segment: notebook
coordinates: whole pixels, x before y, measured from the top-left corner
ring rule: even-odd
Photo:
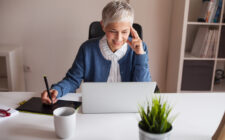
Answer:
[[[26,102],[17,108],[17,110],[22,111],[31,112],[35,113],[48,114],[52,115],[53,114],[53,110],[59,107],[67,106],[68,107],[72,107],[76,109],[81,105],[81,102],[72,101],[58,100],[55,104],[51,105],[46,105],[41,102],[41,98],[39,97],[33,97]]]
[[[97,82],[92,83],[84,82],[82,85],[81,93],[82,95],[82,112],[85,113],[125,113],[138,112],[138,104],[142,104],[152,97],[153,94],[156,86],[156,82],[130,82],[108,83],[95,83]]]

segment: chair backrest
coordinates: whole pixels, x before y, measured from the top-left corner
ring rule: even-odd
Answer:
[[[103,36],[105,34],[102,29],[101,25],[99,21],[94,21],[96,22],[92,22],[89,27],[89,35],[88,39],[99,37]],[[137,32],[140,38],[143,40],[142,29],[141,25],[140,25],[136,23],[135,24],[134,22],[133,27]]]

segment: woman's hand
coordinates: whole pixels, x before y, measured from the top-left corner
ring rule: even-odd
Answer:
[[[41,97],[42,103],[47,104],[51,104],[51,101],[46,90],[42,92]],[[53,89],[50,90],[52,101],[53,104],[57,102],[57,98],[56,98],[58,94],[58,91]]]
[[[132,40],[131,41],[127,40],[127,42],[134,52],[139,55],[144,54],[145,54],[145,52],[143,48],[143,44],[142,41],[139,36],[136,30],[131,26],[130,29],[131,34],[132,38]]]

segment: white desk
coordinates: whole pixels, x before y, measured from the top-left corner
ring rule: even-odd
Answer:
[[[210,140],[216,129],[220,121],[225,110],[225,93],[197,93],[193,94],[189,93],[187,94],[162,94],[168,98],[168,100],[174,104],[174,112],[179,114],[179,115],[173,124],[173,132],[171,136],[171,140]],[[138,125],[138,121],[139,115],[134,113],[120,114],[85,114],[79,113],[77,117],[77,128],[75,132],[75,137],[71,139],[80,140],[139,140]],[[18,140],[53,139],[57,139],[54,132],[53,116],[25,113],[21,113],[13,118],[8,119],[0,123],[0,140]],[[32,93],[13,92],[9,93],[0,92],[0,104],[7,105],[14,108],[18,106],[17,103],[22,101],[28,99],[33,96],[39,96],[38,94]],[[74,99],[77,100],[76,94],[73,94]]]

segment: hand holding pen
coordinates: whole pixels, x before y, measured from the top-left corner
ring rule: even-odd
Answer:
[[[50,90],[48,84],[47,78],[48,77],[44,76],[44,79],[46,87],[47,90],[43,91],[41,95],[42,102],[45,104],[53,104],[57,102],[57,98],[56,98],[58,94],[58,91],[53,89]]]

